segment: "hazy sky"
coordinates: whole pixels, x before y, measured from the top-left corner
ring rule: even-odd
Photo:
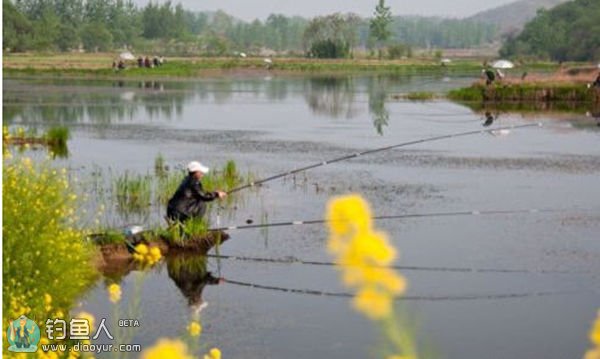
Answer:
[[[203,11],[207,10],[211,11],[221,9],[230,14],[245,20],[251,20],[257,18],[263,19],[272,13],[281,13],[287,15],[297,15],[308,17],[336,12],[353,12],[363,16],[371,16],[377,0],[237,0],[171,0],[174,4],[181,2],[186,9]],[[387,5],[391,7],[393,13],[403,15],[436,15],[450,17],[464,17],[496,6],[511,3],[515,0],[386,0]],[[133,0],[142,5],[147,4],[149,0]],[[154,3],[158,2],[162,3],[164,0],[153,0]]]

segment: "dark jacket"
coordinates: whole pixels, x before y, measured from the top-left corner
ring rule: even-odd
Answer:
[[[167,208],[167,216],[172,219],[186,219],[192,217],[202,217],[206,211],[206,203],[214,200],[219,197],[217,192],[205,192],[201,183],[191,175],[188,175],[181,183],[177,190],[171,199],[169,200]]]

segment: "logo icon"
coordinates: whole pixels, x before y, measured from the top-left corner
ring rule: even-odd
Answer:
[[[40,329],[36,323],[22,314],[18,319],[11,321],[7,330],[7,338],[10,345],[8,350],[12,352],[34,352],[38,349],[37,345],[40,340]]]

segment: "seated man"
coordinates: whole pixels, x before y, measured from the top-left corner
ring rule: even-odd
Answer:
[[[170,221],[183,222],[191,218],[202,218],[206,211],[206,203],[214,200],[218,198],[224,198],[228,195],[223,191],[209,192],[205,192],[200,181],[205,174],[209,172],[209,168],[194,160],[187,165],[188,173],[168,203],[167,210],[167,216]]]

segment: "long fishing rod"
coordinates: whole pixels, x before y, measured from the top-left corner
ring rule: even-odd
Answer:
[[[392,265],[387,267],[390,268],[403,271],[443,272],[472,273],[478,273],[482,274],[489,273],[520,274],[559,274],[578,275],[589,274],[592,272],[584,271],[552,270],[550,269],[513,269],[491,268],[461,267],[439,266],[426,266],[404,265]],[[318,266],[339,266],[339,263],[326,261],[304,260],[291,256],[280,258],[243,256],[222,254],[206,254],[205,257],[220,260],[246,261],[251,262],[282,264],[294,264]]]
[[[530,214],[541,213],[564,212],[564,209],[519,209],[515,210],[478,210],[466,211],[444,212],[415,213],[409,214],[375,216],[371,219],[378,220],[413,218],[444,217],[461,216],[497,215],[506,214]],[[276,222],[259,224],[250,224],[233,226],[219,227],[209,229],[209,231],[221,231],[232,230],[251,229],[275,227],[305,225],[328,223],[330,220],[322,219],[312,219],[314,220]]]
[[[323,161],[281,173],[237,187],[228,191],[229,194],[249,188],[277,179],[302,172],[319,167],[328,165],[334,163],[339,162],[366,155],[385,151],[397,148],[418,144],[465,136],[488,133],[493,131],[517,129],[536,126],[541,127],[542,123],[534,123],[532,124],[516,125],[493,128],[494,129],[483,129],[451,134],[436,136],[402,143],[378,148],[355,153],[332,159]]]
[[[515,299],[527,297],[532,297],[556,295],[564,295],[578,293],[577,291],[540,291],[538,292],[504,293],[494,294],[476,294],[454,295],[416,295],[400,296],[395,299],[399,301],[452,301],[475,300],[488,300]],[[295,288],[289,288],[270,285],[266,285],[249,282],[233,280],[226,278],[220,278],[224,283],[264,290],[298,294],[328,297],[354,297],[354,293],[344,292],[335,292]]]

